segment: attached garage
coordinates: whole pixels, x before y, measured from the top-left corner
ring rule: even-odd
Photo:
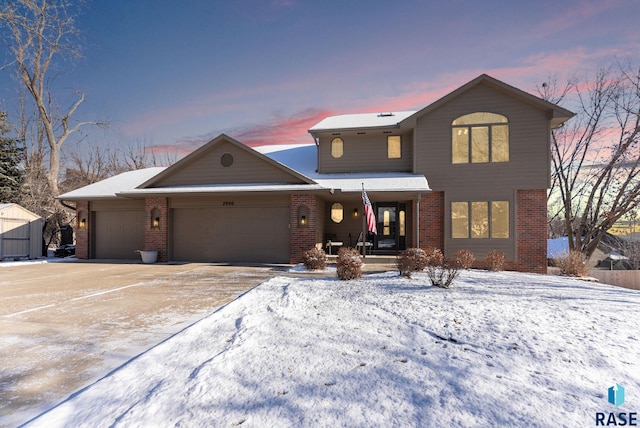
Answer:
[[[234,262],[256,262],[289,263],[289,212],[288,197],[272,198],[241,198],[237,197],[232,200],[211,199],[199,202],[199,206],[186,206],[195,201],[174,201],[171,212],[172,224],[172,254],[170,258],[177,261]]]
[[[43,247],[42,236],[43,219],[39,216],[16,204],[0,204],[0,260],[7,258],[13,259],[26,258],[32,259],[41,256]]]
[[[134,251],[144,249],[144,228],[145,214],[143,201],[119,201],[108,204],[94,202],[92,209],[92,222],[94,230],[93,257],[100,259],[135,259],[139,257]]]

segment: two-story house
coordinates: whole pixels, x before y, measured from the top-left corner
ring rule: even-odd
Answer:
[[[355,246],[365,236],[365,249],[372,254],[394,254],[406,248],[436,246],[449,255],[460,249],[470,249],[481,261],[491,249],[505,252],[511,269],[538,272],[546,271],[546,196],[550,181],[550,131],[572,117],[573,113],[483,74],[477,78],[421,110],[330,116],[308,130],[314,143],[304,146],[272,146],[252,149],[223,134],[171,166],[128,172],[62,195],[59,199],[76,202],[78,223],[76,255],[82,258],[134,258],[136,249],[158,249],[160,260],[299,263],[303,252],[317,245],[335,251],[337,246]],[[363,186],[371,200],[377,220],[377,235],[363,235]]]

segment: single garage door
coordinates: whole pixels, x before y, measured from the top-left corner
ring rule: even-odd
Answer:
[[[180,261],[240,262],[289,263],[289,207],[226,207],[224,208],[177,208],[172,211],[173,225],[173,259]]]
[[[95,227],[95,258],[102,259],[134,259],[139,257],[134,251],[144,249],[144,225],[145,215],[144,211],[134,210],[129,210],[125,211],[96,211],[94,223]]]

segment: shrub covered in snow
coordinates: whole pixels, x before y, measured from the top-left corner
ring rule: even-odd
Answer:
[[[583,253],[579,251],[573,250],[566,255],[562,257],[556,258],[553,261],[556,266],[560,268],[562,274],[572,276],[585,276],[587,273],[586,259]]]
[[[461,269],[469,269],[472,267],[475,260],[475,255],[469,250],[463,249],[458,251],[454,254],[454,258],[457,263]]]
[[[303,262],[307,270],[321,270],[325,269],[327,261],[327,255],[323,249],[316,248],[312,248],[303,254]]]
[[[400,276],[411,277],[412,272],[422,271],[427,266],[428,260],[426,252],[420,248],[410,248],[403,251],[396,259],[396,265],[399,271]]]
[[[339,250],[336,262],[336,269],[339,280],[349,280],[359,278],[362,276],[362,261],[359,252],[353,248],[347,247]]]
[[[486,261],[486,265],[488,270],[493,271],[502,271],[504,268],[506,258],[504,253],[496,250],[492,250],[487,256]]]
[[[459,274],[460,268],[459,263],[455,260],[448,260],[443,256],[440,264],[428,264],[425,270],[432,285],[442,288],[449,288],[452,284]]]

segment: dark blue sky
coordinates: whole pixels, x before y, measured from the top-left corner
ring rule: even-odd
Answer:
[[[101,144],[138,140],[157,145],[189,150],[224,132],[248,144],[311,142],[306,130],[325,115],[421,108],[483,72],[530,92],[550,75],[557,75],[561,81],[571,73],[591,72],[618,59],[638,62],[640,50],[640,3],[634,0],[558,1],[437,1],[397,0],[392,2],[283,0],[174,1],[160,0],[92,0],[77,21],[84,33],[83,58],[57,79],[66,95],[76,89],[85,92],[88,101],[79,109],[77,119],[109,119],[113,123],[108,131],[90,131],[88,138]],[[14,92],[9,70],[3,70],[0,82],[0,108],[12,113]]]

